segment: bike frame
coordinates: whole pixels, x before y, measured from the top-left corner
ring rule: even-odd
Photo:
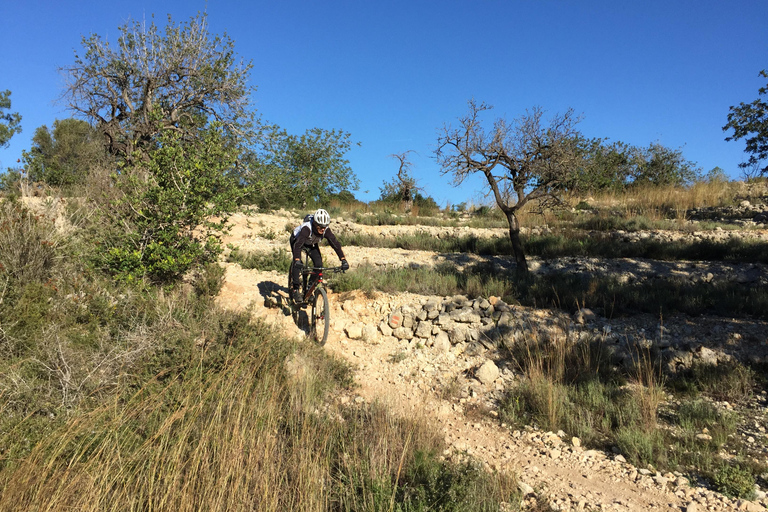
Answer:
[[[303,296],[303,305],[306,305],[319,286],[325,287],[325,283],[323,279],[323,271],[327,271],[335,273],[343,272],[340,267],[314,267],[312,268],[306,268],[302,270],[302,287],[304,291]]]
[[[338,273],[345,272],[339,267],[308,267],[311,260],[308,250],[304,250],[304,267],[302,271],[301,290],[302,288],[302,302],[296,305],[302,308],[306,307],[309,303],[314,293],[319,286],[325,287],[323,276],[323,271]],[[313,275],[317,279],[312,279]]]
[[[299,322],[299,311],[311,305],[311,314],[309,314],[309,334],[312,339],[321,345],[325,345],[329,332],[330,319],[329,314],[329,303],[323,277],[323,271],[335,273],[345,272],[341,267],[308,267],[311,258],[305,249],[305,266],[301,273],[301,302],[295,302],[290,297],[292,315],[295,322]],[[289,275],[289,289],[292,284],[292,277]]]

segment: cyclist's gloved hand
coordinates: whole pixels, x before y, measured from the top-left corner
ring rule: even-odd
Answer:
[[[345,271],[349,269],[349,264],[346,259],[342,259],[341,262],[341,270],[344,271]]]
[[[294,263],[294,268],[298,270],[300,272],[302,271],[304,266],[301,260],[295,260]]]

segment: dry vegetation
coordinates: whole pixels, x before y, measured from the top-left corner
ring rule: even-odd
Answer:
[[[3,200],[0,216],[0,510],[497,510],[506,501],[513,510],[520,502],[513,476],[488,473],[472,463],[454,464],[441,460],[442,442],[418,419],[398,419],[380,405],[342,406],[334,397],[351,386],[350,368],[300,340],[288,340],[245,314],[217,310],[211,301],[221,285],[220,267],[211,265],[176,288],[112,283],[85,264],[94,248],[76,234],[60,239],[51,218],[18,202]],[[700,472],[722,491],[743,496],[766,469],[748,457],[733,436],[740,419],[711,405],[716,389],[740,390],[745,400],[765,386],[765,368],[737,365],[725,374],[697,368],[682,381],[665,381],[651,352],[638,347],[633,371],[621,373],[609,364],[598,339],[576,342],[565,338],[547,339],[531,331],[524,344],[507,348],[526,377],[509,392],[501,409],[506,422],[566,430],[596,447],[616,446],[635,462]],[[698,207],[729,207],[743,200],[765,202],[766,191],[741,184],[697,184],[688,189],[655,189],[602,197],[571,199],[573,209],[539,215],[523,211],[522,226],[546,226],[554,240],[537,246],[535,237],[525,240],[531,251],[553,252],[558,237],[561,255],[577,250],[604,258],[609,244],[586,244],[602,224],[607,229],[629,229],[641,219],[644,227],[691,230],[689,212]],[[375,272],[361,268],[338,281],[337,289],[403,290],[440,295],[500,296],[527,305],[617,302],[617,290],[607,282],[582,283],[562,278],[538,278],[523,283],[482,264],[460,275],[448,268]],[[333,206],[332,213],[362,222],[443,226],[505,227],[493,209],[476,207],[470,212],[444,211],[428,217],[360,203]],[[768,309],[764,290],[749,290],[727,302],[718,300],[725,291],[716,289],[705,311],[757,316]],[[486,246],[482,240],[440,240],[427,236],[398,242],[413,247],[505,255],[504,238]],[[628,313],[645,305],[658,310],[658,295],[644,290],[619,298]],[[666,448],[671,441],[659,426],[666,407],[680,447],[674,458]],[[285,263],[279,253],[254,259],[253,265],[283,270]],[[732,249],[725,257],[756,261],[765,244],[753,251]],[[71,204],[68,213],[81,230],[92,230],[79,209]],[[713,439],[704,451],[694,437],[706,427]],[[351,237],[347,244],[386,244],[392,241]],[[671,409],[664,397],[685,391],[684,397]],[[717,457],[723,446],[737,453],[728,463]],[[685,304],[670,302],[669,308],[685,311]]]

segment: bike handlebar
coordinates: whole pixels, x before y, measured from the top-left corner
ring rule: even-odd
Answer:
[[[346,272],[340,266],[338,267],[316,267],[304,268],[302,271],[303,274],[315,273],[325,271],[336,273],[341,273]]]

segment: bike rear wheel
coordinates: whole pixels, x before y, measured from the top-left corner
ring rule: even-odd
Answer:
[[[330,321],[329,308],[329,304],[326,290],[321,287],[316,290],[312,304],[312,308],[310,328],[310,336],[312,340],[322,345],[326,343],[329,331]]]

